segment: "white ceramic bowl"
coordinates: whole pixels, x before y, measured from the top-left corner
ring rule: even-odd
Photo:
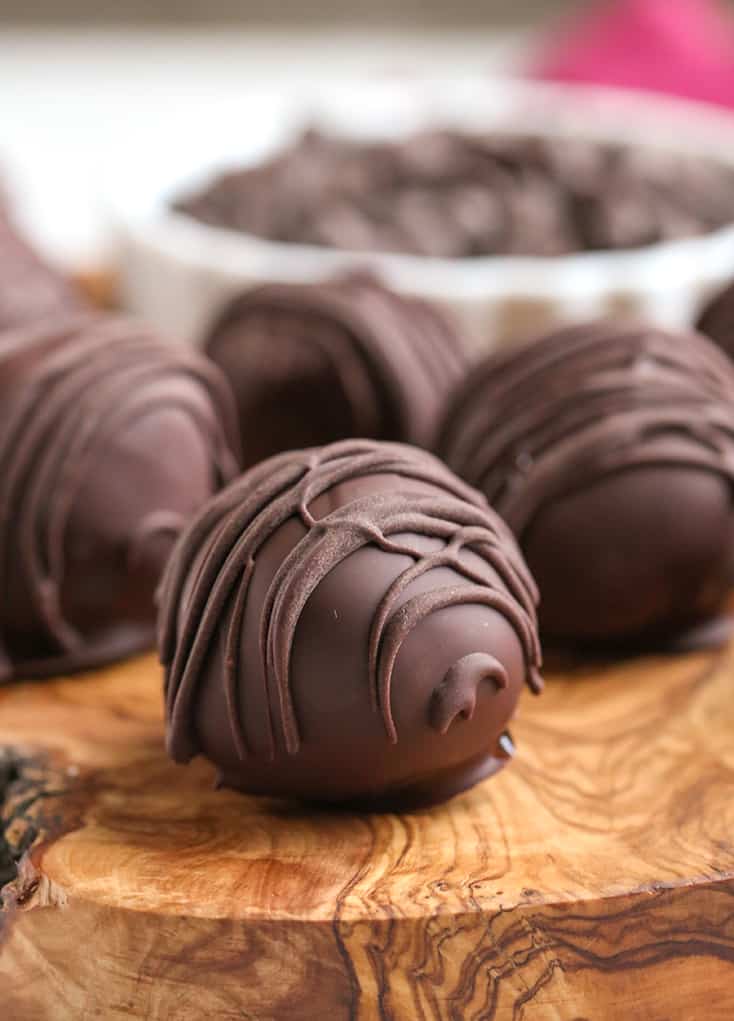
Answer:
[[[492,129],[653,145],[678,153],[707,155],[734,165],[734,117],[725,112],[690,103],[609,90],[590,90],[504,80],[431,80],[332,85],[324,92],[297,101],[286,97],[250,106],[238,130],[245,141],[233,148],[231,118],[216,141],[212,127],[197,135],[197,125],[191,125],[192,136],[208,140],[197,147],[196,157],[182,167],[179,149],[176,168],[153,176],[144,165],[133,187],[129,176],[115,203],[123,296],[127,307],[174,337],[197,344],[224,301],[244,287],[264,281],[313,281],[350,266],[372,266],[394,290],[430,299],[460,315],[480,350],[488,350],[559,322],[625,311],[671,327],[690,325],[705,298],[734,273],[734,225],[699,237],[631,250],[544,257],[493,256],[451,260],[379,253],[369,254],[269,241],[201,223],[169,209],[170,199],[204,182],[225,166],[252,164],[286,144],[309,123],[356,138],[394,138],[428,126],[448,125],[473,130]]]

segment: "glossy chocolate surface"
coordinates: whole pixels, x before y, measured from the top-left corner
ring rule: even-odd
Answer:
[[[632,323],[608,321],[561,329],[519,349],[486,360],[456,394],[437,449],[458,474],[480,489],[516,533],[541,592],[541,634],[566,641],[677,640],[719,612],[733,578],[734,538],[731,489],[734,482],[734,369],[723,354],[701,336],[663,331]]]
[[[151,645],[154,633],[154,592],[170,549],[189,517],[236,471],[234,414],[226,384],[216,369],[195,353],[154,340],[144,329],[124,321],[85,315],[0,334],[0,678],[40,676],[94,666]]]
[[[253,468],[210,502],[175,548],[162,585],[160,649],[165,668],[169,752],[180,762],[202,753],[218,767],[222,784],[255,793],[383,808],[412,807],[445,799],[499,769],[513,752],[505,729],[524,683],[540,691],[540,658],[535,619],[535,588],[511,534],[480,498],[428,453],[395,444],[349,441],[279,456]]]
[[[273,454],[356,436],[426,445],[432,444],[449,393],[467,371],[468,357],[463,337],[441,312],[424,302],[393,294],[368,274],[352,274],[317,285],[263,285],[241,295],[226,308],[212,328],[205,343],[205,351],[220,366],[232,386],[238,407],[244,464],[248,467]]]

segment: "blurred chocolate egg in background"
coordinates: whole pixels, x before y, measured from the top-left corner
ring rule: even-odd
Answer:
[[[221,368],[232,387],[237,402],[244,467],[248,467],[276,453],[352,437],[394,440],[427,447],[432,444],[450,392],[463,378],[470,364],[468,346],[458,326],[428,302],[397,296],[368,274],[352,274],[319,284],[264,286],[246,292],[229,304],[205,338],[204,351]]]

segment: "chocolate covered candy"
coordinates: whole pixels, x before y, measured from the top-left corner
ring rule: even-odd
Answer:
[[[226,384],[214,366],[195,353],[157,341],[134,324],[86,315],[0,334],[0,680],[65,672],[109,661],[152,644],[155,620],[154,593],[170,549],[189,517],[236,471],[234,411]]]
[[[205,340],[205,351],[222,369],[231,384],[237,402],[245,467],[273,454],[350,437],[364,437],[430,445],[450,391],[461,379],[469,363],[464,341],[452,324],[436,309],[426,303],[393,294],[368,274],[353,274],[328,282],[310,285],[264,285],[242,294],[225,309]]]
[[[166,668],[167,743],[171,755],[180,762],[202,753],[217,766],[221,783],[247,792],[383,808],[406,808],[441,801],[500,769],[513,751],[506,727],[524,684],[539,692],[540,653],[536,630],[535,587],[512,536],[484,501],[428,453],[396,444],[346,441],[329,446],[277,456],[250,470],[211,501],[180,540],[170,560],[161,591],[161,656]]]
[[[457,473],[482,491],[515,532],[541,592],[541,634],[565,641],[703,640],[702,624],[716,617],[729,590],[734,564],[734,516],[731,509],[734,474],[734,369],[722,353],[702,337],[612,320],[560,329],[525,346],[486,360],[455,395],[437,449]]]

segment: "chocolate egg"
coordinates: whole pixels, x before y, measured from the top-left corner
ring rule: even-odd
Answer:
[[[245,467],[280,452],[357,436],[431,445],[449,392],[466,370],[468,361],[462,337],[438,310],[421,301],[395,295],[367,274],[352,274],[330,282],[311,285],[269,285],[250,290],[233,301],[221,315],[205,340],[205,350],[227,375],[237,402]]]
[[[535,587],[511,534],[483,500],[428,453],[400,445],[356,440],[277,456],[249,471],[210,502],[176,546],[162,584],[160,649],[165,666],[168,749],[178,762],[202,753],[218,767],[221,783],[252,793],[385,808],[408,808],[441,801],[500,769],[513,751],[506,728],[524,684],[539,692],[540,653],[536,630]]]
[[[117,320],[83,316],[0,335],[0,675],[4,679],[64,672],[103,663],[152,644],[155,627],[154,592],[171,547],[188,518],[236,471],[236,431],[231,396],[217,370],[193,352],[157,341],[137,326]]]
[[[563,328],[527,345],[484,361],[455,395],[437,449],[458,474],[480,489],[515,532],[541,592],[541,634],[565,641],[712,641],[718,630],[704,625],[717,617],[729,590],[734,564],[734,516],[732,512],[732,483],[734,479],[734,367],[708,340],[692,333],[675,333],[634,323],[609,321]]]

